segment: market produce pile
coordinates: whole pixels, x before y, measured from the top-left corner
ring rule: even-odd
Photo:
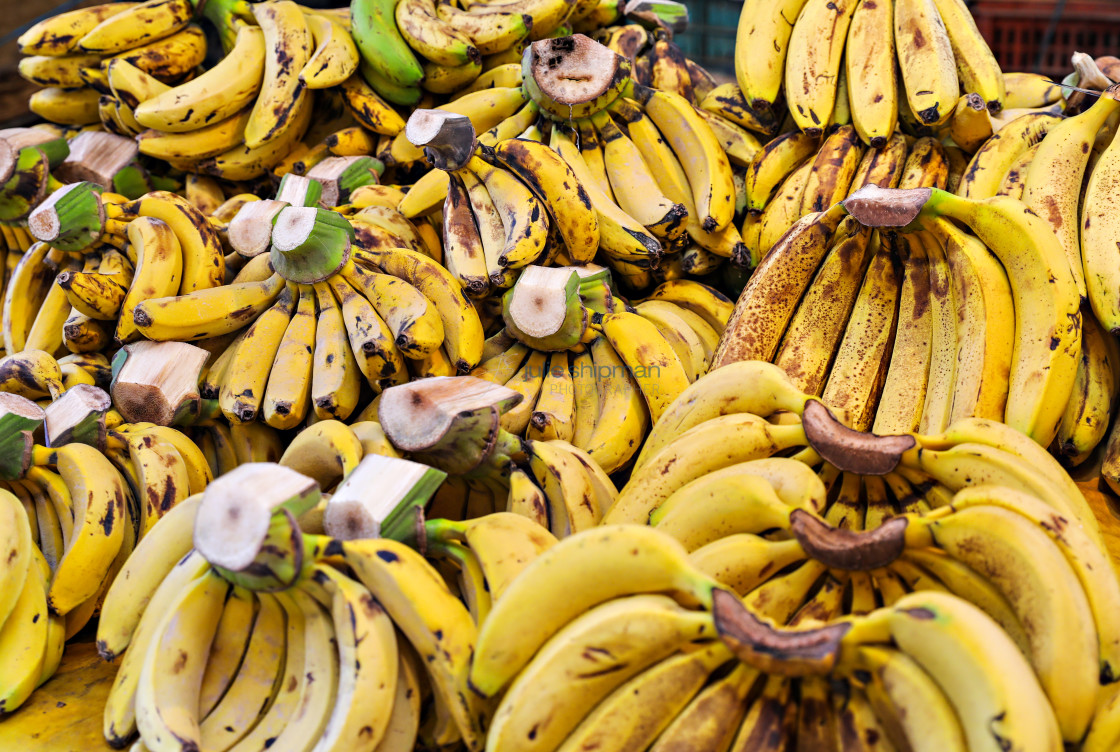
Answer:
[[[20,709],[66,662],[68,646],[91,643],[116,672],[106,700],[70,696],[112,748],[160,751],[559,750],[673,751],[1114,750],[1120,747],[1120,582],[1097,517],[1070,472],[1120,493],[1120,217],[1120,58],[1075,53],[1066,80],[1001,71],[962,0],[745,0],[735,50],[735,82],[720,82],[673,41],[688,24],[687,8],[670,0],[353,0],[349,9],[311,10],[288,0],[147,0],[76,9],[38,23],[18,39],[39,125],[0,130],[0,230],[4,243],[0,412],[0,645],[0,731],[27,723]],[[205,24],[222,45],[207,54]]]

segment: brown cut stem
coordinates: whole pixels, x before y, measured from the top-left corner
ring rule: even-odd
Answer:
[[[418,109],[413,112],[406,124],[405,136],[414,146],[421,148],[432,165],[438,169],[451,171],[464,168],[474,154],[477,147],[476,133],[470,120],[466,116],[435,109]]]
[[[138,144],[132,139],[105,132],[87,131],[80,134],[70,141],[70,153],[54,173],[56,177],[65,182],[89,181],[98,185],[107,190],[113,190],[113,178],[122,169],[135,161],[139,153]]]
[[[55,447],[70,443],[83,443],[102,450],[105,446],[106,434],[106,414],[112,406],[112,401],[105,391],[95,386],[86,384],[78,384],[67,390],[61,397],[46,408],[44,429],[46,446]]]
[[[910,435],[881,436],[871,433],[854,430],[841,423],[821,401],[815,399],[807,401],[801,418],[806,437],[810,445],[822,458],[842,471],[865,475],[886,475],[897,467],[904,453],[916,445],[916,440]]]
[[[110,390],[116,409],[130,422],[149,422],[165,426],[171,425],[185,413],[198,412],[200,397],[198,384],[202,368],[210,356],[206,350],[187,343],[142,341],[126,345],[114,358],[114,376]]]

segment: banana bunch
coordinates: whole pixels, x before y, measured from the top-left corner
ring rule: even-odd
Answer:
[[[1048,224],[1019,201],[1006,196],[980,200],[959,197],[935,187],[888,189],[867,185],[839,204],[801,218],[767,255],[741,293],[712,368],[741,359],[759,359],[778,363],[798,374],[800,387],[819,393],[829,406],[843,410],[849,425],[882,433],[939,431],[960,418],[971,416],[1002,420],[1046,447],[1054,440],[1073,392],[1082,348],[1080,302],[1070,265]],[[840,296],[824,292],[835,280],[845,290]]]
[[[867,185],[889,188],[935,187],[955,191],[966,173],[968,157],[961,149],[928,136],[915,139],[896,132],[882,148],[865,148],[851,125],[844,125],[832,131],[822,141],[798,131],[788,131],[768,142],[753,158],[745,173],[746,214],[742,226],[742,234],[752,269],[757,266],[786,231],[805,215],[823,210]]]
[[[124,657],[104,710],[104,735],[110,743],[122,747],[138,733],[145,747],[155,750],[190,739],[203,748],[266,748],[277,742],[285,749],[413,749],[418,741],[439,747],[462,741],[468,749],[482,750],[482,725],[487,712],[467,687],[466,676],[477,630],[469,611],[446,587],[440,574],[413,549],[389,539],[340,540],[301,532],[293,520],[320,504],[319,488],[313,479],[274,464],[248,464],[213,483],[206,492],[173,510],[178,520],[157,525],[124,567],[132,576],[119,578],[107,597],[114,608],[99,623],[98,644],[104,658]],[[247,484],[269,497],[245,515],[267,523],[262,535],[249,534],[236,562],[218,539],[230,506],[244,503]],[[170,644],[185,661],[172,679],[165,675]],[[283,586],[264,587],[259,572],[290,573]],[[508,579],[516,574],[515,564],[503,564]]]
[[[963,0],[895,0],[889,3],[829,2],[825,0],[750,0],[744,4],[739,21],[735,48],[736,98],[752,120],[778,124],[784,119],[783,98],[790,117],[799,130],[817,136],[834,127],[851,124],[865,144],[882,149],[899,126],[940,126],[951,118],[962,94],[975,93],[995,116],[1005,105],[1007,90],[1004,76]]]
[[[30,106],[33,112],[50,122],[76,126],[103,123],[111,130],[128,130],[117,124],[135,124],[131,107],[118,97],[109,83],[107,68],[117,60],[162,86],[190,77],[206,55],[206,39],[201,27],[195,22],[196,6],[189,0],[149,0],[139,3],[98,5],[60,14],[41,21],[20,36],[18,43],[25,57],[18,63],[21,77],[44,88],[32,95]],[[205,14],[218,21],[220,29],[232,20],[235,8],[244,14],[248,4],[219,0]]]
[[[39,546],[34,542],[33,535],[37,530],[28,513],[27,503],[5,488],[0,490],[0,513],[3,517],[2,534],[9,554],[0,570],[0,581],[3,585],[3,595],[0,599],[0,658],[5,666],[3,678],[0,682],[0,714],[6,715],[16,710],[36,688],[52,676],[61,662],[67,629],[67,617],[48,611],[48,591],[52,577],[52,570]]]

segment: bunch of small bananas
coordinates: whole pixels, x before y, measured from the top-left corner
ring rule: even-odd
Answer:
[[[38,23],[20,36],[18,43],[25,58],[20,61],[19,72],[26,79],[45,88],[32,95],[30,106],[33,112],[53,123],[79,126],[97,123],[119,109],[120,101],[116,99],[108,83],[107,68],[116,59],[146,75],[168,83],[189,77],[206,56],[206,39],[201,27],[192,22],[197,10],[191,0],[149,0],[141,3],[99,5],[59,14]],[[209,10],[222,28],[230,22],[233,13],[220,2]]]
[[[450,745],[462,737],[470,749],[480,749],[485,710],[465,685],[477,628],[467,608],[449,591],[439,573],[413,549],[389,539],[341,540],[302,532],[293,519],[321,504],[316,481],[276,465],[251,463],[214,482],[205,493],[182,504],[148,537],[125,565],[130,575],[116,580],[98,628],[98,648],[106,659],[124,655],[105,708],[104,733],[113,746],[125,745],[138,732],[145,747],[154,750],[185,743],[226,748],[265,749],[277,743],[284,749],[414,749],[418,737],[435,746]],[[214,527],[229,526],[228,512],[236,508],[248,527],[236,522],[235,547],[220,543]],[[246,508],[245,483],[251,483],[262,493]],[[387,480],[392,468],[363,480]],[[370,498],[370,486],[358,486],[357,496]],[[340,486],[327,506],[349,493]],[[246,533],[262,521],[267,530]],[[507,578],[516,572],[506,563]]]
[[[1003,421],[1047,447],[1057,436],[1073,392],[1082,351],[1080,301],[1070,264],[1049,225],[1020,201],[1005,196],[981,200],[960,197],[937,188],[883,189],[869,184],[842,202],[803,217],[766,256],[741,293],[712,368],[745,358],[781,363],[807,391],[821,394],[827,404],[844,411],[851,426],[888,433],[914,431],[937,432],[961,417],[975,416]],[[1075,414],[1069,419],[1062,439],[1084,429]]]
[[[784,96],[789,115],[800,130],[817,135],[833,124],[851,123],[866,144],[883,147],[900,122],[931,126],[941,125],[951,116],[962,93],[976,93],[994,114],[1003,109],[1008,95],[1003,74],[963,0],[896,0],[882,3],[830,2],[823,0],[750,0],[743,5],[734,52],[736,76],[744,103],[761,118],[780,122],[785,114],[780,107]]]

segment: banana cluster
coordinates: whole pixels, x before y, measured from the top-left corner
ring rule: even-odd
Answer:
[[[1048,447],[1057,435],[1074,390],[1082,349],[1080,301],[1070,264],[1049,225],[1020,201],[1003,195],[983,200],[963,198],[935,187],[888,189],[867,185],[840,203],[801,218],[769,252],[743,290],[712,368],[743,358],[776,362],[797,378],[799,385],[845,413],[850,426],[882,432],[938,432],[960,418],[972,416],[1001,420]],[[913,206],[892,218],[877,214],[878,209],[898,209],[909,196]],[[1076,430],[1077,415],[1067,422],[1067,436]]]
[[[1006,105],[1007,89],[1002,71],[963,0],[899,0],[869,4],[852,1],[834,3],[823,0],[750,0],[743,5],[735,44],[735,71],[741,100],[760,120],[780,123],[787,113],[799,130],[816,136],[833,126],[851,123],[864,143],[874,147],[884,147],[900,122],[920,126],[939,126],[951,118],[961,94],[975,93],[994,115]]]

